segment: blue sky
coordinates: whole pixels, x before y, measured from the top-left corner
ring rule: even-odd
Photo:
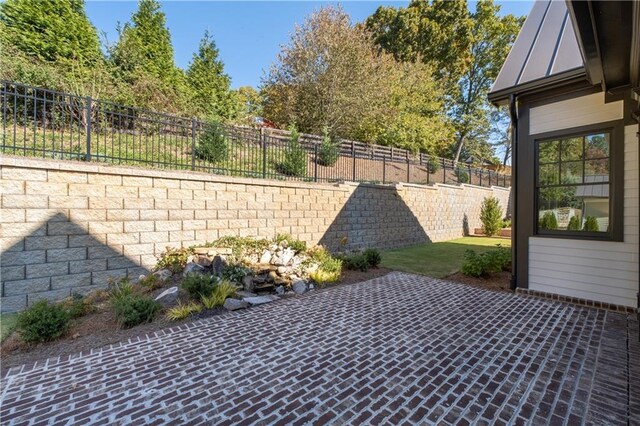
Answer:
[[[338,3],[311,1],[203,1],[198,2],[182,1],[162,2],[162,10],[166,13],[167,24],[171,32],[177,66],[183,68],[187,67],[205,30],[208,29],[214,36],[227,72],[230,76],[234,88],[246,85],[257,87],[264,72],[273,62],[282,44],[286,44],[296,23],[302,23],[307,15],[323,5]],[[104,33],[110,44],[117,41],[117,24],[127,22],[138,7],[135,1],[88,1],[86,7],[89,18],[99,31]],[[340,3],[346,12],[350,14],[354,22],[363,21],[381,5],[406,6],[407,1],[384,2],[362,1],[349,1]],[[532,5],[533,1],[497,1],[502,7],[501,13],[512,13],[518,15],[527,15]]]

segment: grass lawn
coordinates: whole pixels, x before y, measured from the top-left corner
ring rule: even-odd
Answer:
[[[465,237],[458,239],[444,242],[423,244],[400,249],[387,250],[382,252],[382,259],[381,266],[395,270],[425,275],[437,278],[442,278],[457,272],[461,269],[464,259],[464,252],[469,249],[479,252],[487,252],[499,244],[509,248],[512,240],[503,238],[473,237]]]
[[[7,313],[5,314],[1,314],[0,319],[0,341],[2,341],[14,330],[17,318],[17,314],[13,313]]]

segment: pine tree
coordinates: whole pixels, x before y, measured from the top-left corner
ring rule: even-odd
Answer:
[[[85,62],[97,61],[102,57],[98,35],[96,30],[85,15],[83,0],[6,0],[0,4],[0,43],[5,44],[22,52],[29,56],[45,61],[52,62],[63,60],[73,60]]]
[[[198,53],[193,55],[192,61],[186,73],[187,81],[192,90],[196,109],[198,113],[215,119],[224,118],[233,118],[238,114],[236,102],[230,89],[230,77],[224,73],[224,64],[219,58],[219,52],[212,36],[206,31],[200,43]]]
[[[131,73],[142,71],[164,80],[174,77],[177,71],[174,64],[173,51],[170,33],[166,25],[165,15],[160,9],[160,4],[155,0],[141,0],[137,11],[133,14],[131,23],[126,23],[119,31],[120,38],[112,52],[112,58],[115,64],[125,73]]]

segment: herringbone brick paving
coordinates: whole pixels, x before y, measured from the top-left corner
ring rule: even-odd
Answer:
[[[2,379],[2,424],[416,424],[630,424],[639,419],[640,392],[630,380],[640,372],[640,347],[637,343],[638,324],[634,316],[489,291],[414,275],[395,273],[371,281],[324,290],[245,311],[238,311],[185,325],[119,345],[12,370]]]

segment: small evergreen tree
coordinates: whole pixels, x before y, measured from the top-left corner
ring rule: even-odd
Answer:
[[[458,180],[458,183],[468,183],[470,182],[470,178],[469,174],[465,169],[461,168],[457,168],[455,171],[455,174]]]
[[[321,144],[318,150],[318,157],[317,162],[324,166],[333,166],[337,162],[339,154],[339,149],[337,144],[332,141],[329,133],[329,129],[326,125],[323,129],[323,135]]]
[[[484,233],[488,236],[495,236],[501,228],[502,224],[502,209],[497,198],[493,197],[486,197],[483,201],[481,208],[480,218],[482,222]]]
[[[581,221],[579,216],[577,215],[576,215],[571,217],[569,221],[568,227],[567,229],[571,231],[577,231],[581,230]]]
[[[427,163],[427,167],[428,171],[430,174],[434,174],[438,172],[439,171],[441,167],[440,162],[438,158],[430,157]]]
[[[279,168],[282,173],[290,176],[303,177],[306,175],[307,159],[306,153],[299,141],[300,135],[296,127],[292,125],[289,127],[290,135],[289,143],[284,155],[284,159],[282,163],[279,164]]]
[[[598,232],[599,230],[599,225],[596,218],[592,216],[587,216],[585,220],[585,221],[583,229],[585,231],[594,232]]]
[[[225,136],[224,131],[219,123],[215,122],[207,123],[207,125],[199,138],[196,150],[196,155],[203,160],[216,164],[226,161],[228,158],[228,143]]]
[[[193,92],[193,99],[198,113],[205,116],[217,118],[234,118],[238,113],[238,105],[230,89],[230,77],[224,73],[224,65],[218,56],[219,52],[212,36],[206,31],[200,43],[198,53],[193,55],[193,59],[186,73],[187,81]]]
[[[557,219],[554,213],[550,211],[546,211],[548,212],[545,212],[542,218],[539,223],[539,228],[542,229],[551,230],[555,230],[558,228],[558,224]]]

